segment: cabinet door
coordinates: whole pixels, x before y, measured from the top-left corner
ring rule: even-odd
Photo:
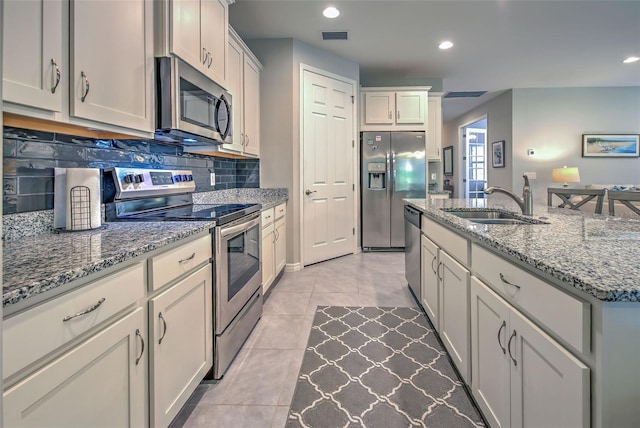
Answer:
[[[471,318],[472,392],[478,404],[491,427],[510,427],[510,360],[506,350],[509,336],[509,306],[498,296],[473,276],[471,282]]]
[[[445,252],[441,250],[439,254],[440,262],[439,266],[441,282],[440,307],[440,335],[445,345],[465,382],[470,384],[470,355],[469,351],[470,345],[469,302],[470,302],[469,279],[470,275],[468,270],[452,258]]]
[[[244,110],[243,120],[244,124],[245,142],[245,153],[259,156],[260,150],[260,70],[257,64],[247,56],[245,56],[243,72],[243,79],[244,87],[243,92],[244,98],[243,102]]]
[[[512,356],[511,373],[511,427],[590,427],[590,369],[517,311],[512,309],[510,315],[510,320],[509,345],[508,353]]]
[[[286,217],[282,217],[275,222],[275,232],[276,236],[275,247],[275,253],[274,257],[275,261],[275,270],[274,275],[278,275],[284,267],[286,263]]]
[[[264,295],[272,283],[275,277],[275,235],[275,231],[274,224],[271,224],[262,230],[262,241],[261,245],[262,253],[262,277],[263,295]]]
[[[71,33],[70,37],[72,78],[70,114],[72,116],[148,132],[152,131],[152,120],[151,97],[153,70],[153,51],[147,48],[147,41],[150,34],[151,23],[144,19],[152,6],[151,2],[144,0],[130,0],[128,1],[71,1]]]
[[[241,152],[243,149],[244,138],[243,117],[243,80],[242,76],[244,63],[244,59],[243,48],[233,37],[229,37],[229,43],[227,61],[227,80],[228,89],[232,96],[232,120],[233,144],[223,144],[223,148]]]
[[[396,123],[401,124],[424,124],[427,117],[427,93],[423,91],[409,91],[405,92],[396,92]]]
[[[422,249],[421,254],[422,264],[422,288],[421,292],[422,296],[422,304],[434,327],[439,331],[439,304],[440,286],[437,271],[439,263],[438,254],[439,248],[425,236],[421,234],[421,243]]]
[[[383,124],[390,125],[394,123],[395,115],[395,92],[365,92],[365,124]]]
[[[226,87],[226,56],[228,41],[228,5],[226,0],[201,0],[202,49],[206,50],[208,56],[205,62],[205,73],[213,80],[221,86]]]
[[[428,119],[426,137],[427,154],[428,160],[441,160],[441,139],[442,117],[441,97],[437,96],[438,97],[428,97],[428,110],[427,115]]]
[[[4,391],[4,427],[37,427],[52,426],[67,427],[71,426],[80,427],[109,426],[114,427],[145,426],[147,409],[145,399],[145,387],[147,379],[146,349],[143,343],[145,333],[144,310],[140,308],[98,333],[14,386]]]
[[[149,338],[151,342],[150,417],[150,426],[156,427],[167,426],[178,413],[212,365],[212,343],[213,339],[212,314],[212,274],[211,263],[207,265],[150,301]]]
[[[206,57],[206,50],[202,47],[201,32],[201,0],[171,0],[171,29],[170,40],[171,44],[170,49],[173,53],[194,67],[202,70],[204,61]]]
[[[62,92],[67,90],[66,80],[68,71],[62,61],[63,5],[61,0],[38,0],[34,1],[4,1],[3,35],[3,100],[56,112],[62,112]]]

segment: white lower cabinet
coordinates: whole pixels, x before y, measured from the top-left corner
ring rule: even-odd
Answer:
[[[142,427],[146,425],[147,406],[145,400],[145,387],[147,376],[144,310],[139,308],[78,345],[5,391],[3,397],[4,412],[3,421],[5,427],[42,427],[47,426],[74,427]]]
[[[439,331],[441,338],[451,357],[455,363],[464,381],[470,383],[471,366],[470,355],[470,324],[469,313],[470,291],[470,271],[444,251],[440,250],[438,270],[440,282],[440,314]]]
[[[208,264],[149,301],[149,315],[150,365],[150,427],[167,427],[186,402],[188,398],[213,364],[212,343],[213,339],[212,326],[212,264]]]
[[[271,286],[278,275],[286,265],[286,202],[278,205],[274,208],[270,208],[262,212],[262,275],[263,295]]]
[[[438,275],[439,257],[438,258],[439,247],[422,234],[421,239],[422,281],[421,288],[422,304],[434,327],[439,331],[439,313],[440,287]]]
[[[479,280],[471,277],[471,294],[472,392],[491,427],[590,427],[590,369]]]
[[[274,257],[275,233],[274,224],[272,223],[262,229],[262,275],[263,295],[269,289],[275,278],[275,266]]]
[[[286,265],[286,217],[282,217],[277,219],[275,223],[275,228],[276,240],[274,250],[274,255],[275,275],[279,274]]]

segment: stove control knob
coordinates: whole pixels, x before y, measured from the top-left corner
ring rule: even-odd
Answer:
[[[178,174],[174,176],[174,181],[177,182],[181,182],[182,180],[182,179],[181,175]]]
[[[123,176],[122,180],[125,184],[129,184],[134,182],[134,174],[127,174]]]
[[[192,182],[194,180],[193,175],[191,175],[191,174],[187,176],[187,181]]]
[[[134,177],[135,184],[136,183],[140,183],[144,182],[144,176],[141,174],[136,174]]]
[[[187,175],[183,174],[181,176],[181,181],[185,182],[189,180],[188,179]]]

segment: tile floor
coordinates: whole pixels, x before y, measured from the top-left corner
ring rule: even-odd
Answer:
[[[185,427],[281,428],[285,426],[298,374],[317,305],[356,306],[417,306],[404,279],[404,253],[382,252],[351,255],[314,265],[292,273],[284,273],[265,301],[263,316],[221,382],[201,384],[172,424],[172,428]]]

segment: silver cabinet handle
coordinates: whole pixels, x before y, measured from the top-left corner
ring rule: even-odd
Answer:
[[[246,138],[246,142],[245,146],[248,146],[250,143],[250,139],[248,135],[249,134],[245,134]]]
[[[52,57],[51,61],[51,65],[54,67],[55,71],[55,81],[53,84],[51,89],[51,93],[54,94],[61,80],[61,72],[54,59]]]
[[[211,52],[208,52],[208,62],[207,67],[210,68],[211,68],[212,62],[212,56]]]
[[[444,280],[443,279],[441,275],[440,276],[441,267],[443,264],[441,261],[438,265],[437,274],[437,276],[439,280],[440,281]]]
[[[506,354],[506,350],[503,346],[501,342],[501,333],[504,327],[505,329],[506,325],[506,321],[503,320],[503,322],[499,329],[498,334],[498,341],[499,345],[503,352],[503,354]]]
[[[513,356],[511,352],[511,344],[512,340],[516,335],[517,334],[515,330],[514,330],[508,342],[508,346],[507,347],[509,351],[509,355],[512,360],[514,364],[514,366],[517,366],[517,362],[515,358]]]
[[[81,102],[85,102],[85,100],[89,92],[90,88],[90,83],[84,71],[81,71],[81,77],[84,83],[85,88],[84,93],[81,97]]]
[[[144,353],[145,345],[144,339],[143,338],[139,330],[140,329],[136,329],[136,336],[140,338],[141,342],[141,351],[140,355],[136,358],[135,363],[137,366]]]
[[[178,263],[180,264],[193,260],[195,257],[196,253],[194,251],[191,256],[185,259],[179,260]]]
[[[308,188],[305,192],[305,195],[309,196],[310,195],[313,193],[314,193],[318,192],[314,190],[315,191],[308,190]]]
[[[165,337],[167,330],[167,324],[161,312],[159,314],[159,318],[163,323],[163,332],[159,340],[158,344],[161,344],[164,337]]]
[[[62,321],[65,322],[75,318],[89,313],[92,312],[102,305],[101,304],[106,300],[105,298],[101,298],[97,303],[90,307],[81,311],[81,312],[77,313],[74,315],[68,315],[64,317]]]
[[[436,274],[436,271],[434,267],[434,264],[436,260],[436,257],[434,256],[431,263],[431,267],[434,274]]]
[[[202,64],[206,64],[207,58],[207,52],[206,48],[203,47],[202,50],[203,51],[202,58]]]
[[[245,146],[245,134],[243,133],[241,133],[242,140],[241,144],[243,145],[241,146]]]
[[[503,274],[501,273],[499,273],[500,278],[502,282],[506,284],[517,288],[518,289],[522,288],[518,285],[511,283],[505,279]]]

